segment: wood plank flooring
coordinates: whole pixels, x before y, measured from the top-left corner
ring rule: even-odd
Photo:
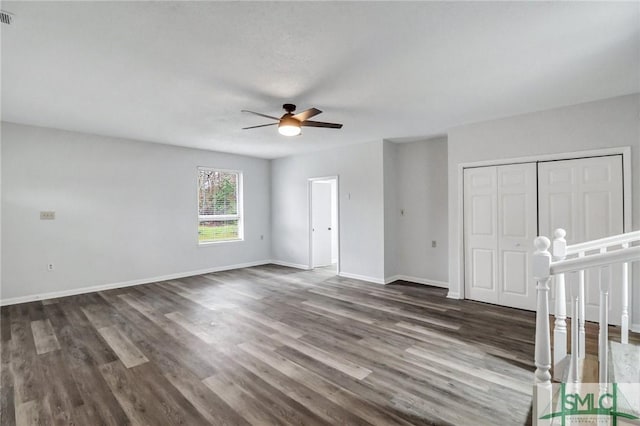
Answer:
[[[325,270],[305,271],[269,265],[1,308],[1,358],[0,425],[209,425],[404,425],[449,424],[464,425],[527,424],[530,418],[535,313],[472,302],[446,299],[446,290],[399,282],[386,287],[338,277]]]

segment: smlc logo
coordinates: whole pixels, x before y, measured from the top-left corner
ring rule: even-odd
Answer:
[[[538,399],[537,404],[543,403],[546,408],[538,419],[538,424],[563,425],[583,425],[603,424],[617,426],[619,420],[640,420],[640,395],[638,391],[638,384],[612,384],[603,389],[601,384],[573,384],[561,383],[552,394],[547,394],[548,398]]]

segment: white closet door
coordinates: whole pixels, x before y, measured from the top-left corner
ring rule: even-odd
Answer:
[[[537,223],[536,188],[536,168],[535,163],[522,164],[464,169],[464,212],[466,297],[475,300],[531,310],[535,309],[535,289],[531,275],[530,267],[532,243],[536,235]]]
[[[536,306],[536,292],[530,266],[533,249],[532,241],[536,238],[537,228],[536,164],[534,163],[501,166],[497,167],[498,187],[498,236],[499,264],[498,281],[500,285],[499,290],[499,304],[507,306],[535,310]]]
[[[464,215],[465,275],[466,297],[470,299],[491,303],[499,303],[497,277],[498,260],[497,201],[497,167],[481,167],[464,170]]]
[[[572,244],[618,234],[623,232],[623,191],[622,156],[595,157],[562,161],[541,162],[538,166],[540,217],[540,235],[552,236],[555,228],[564,228],[567,232],[567,243]],[[585,296],[586,320],[598,321],[599,301],[599,281],[598,270],[589,270],[586,274]],[[612,324],[619,324],[621,310],[619,292],[612,292],[609,318]],[[620,282],[621,267],[611,266],[611,284]]]

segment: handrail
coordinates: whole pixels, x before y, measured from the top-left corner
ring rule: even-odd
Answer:
[[[609,374],[607,344],[608,340],[610,277],[610,265],[621,264],[622,279],[615,283],[615,289],[622,296],[621,329],[621,344],[627,344],[629,329],[628,295],[629,291],[629,264],[640,261],[640,245],[631,243],[640,242],[640,231],[636,231],[588,242],[567,246],[565,229],[558,228],[554,232],[552,253],[548,252],[552,242],[547,237],[539,236],[534,240],[535,251],[532,257],[531,270],[536,283],[536,325],[534,361],[536,368],[534,376],[535,383],[534,394],[534,415],[539,404],[552,404],[551,379],[550,371],[553,365],[553,375],[557,378],[562,377],[561,364],[567,355],[566,294],[568,289],[571,302],[571,355],[568,367],[572,375],[569,380],[576,382],[580,379],[577,374],[580,357],[585,358],[585,269],[599,268],[599,300],[598,377],[601,391],[606,392]],[[553,359],[551,355],[551,334],[549,318],[549,285],[552,279],[555,283],[556,299],[555,321],[553,330],[554,344]],[[566,285],[564,273],[576,272],[577,278],[570,280],[570,286],[565,290]],[[587,251],[600,249],[598,254],[586,254]],[[566,259],[568,254],[578,254],[577,258]],[[620,246],[623,248],[607,251],[614,246]]]
[[[591,250],[634,242],[640,240],[640,230],[631,232],[584,242],[566,246],[566,254],[568,255]]]
[[[565,260],[555,262],[551,262],[549,269],[549,274],[554,275],[564,273],[571,272],[618,263],[640,261],[640,246],[627,248],[614,251]]]

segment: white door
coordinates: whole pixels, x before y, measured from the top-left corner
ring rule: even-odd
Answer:
[[[534,163],[498,166],[498,237],[499,265],[498,282],[500,283],[499,302],[502,305],[532,310],[536,310],[536,290],[530,267],[531,257],[534,250],[532,242],[537,237],[537,215],[536,168]]]
[[[623,190],[622,155],[615,155],[562,161],[540,162],[538,166],[539,181],[540,235],[553,236],[553,229],[560,228],[566,229],[568,245],[622,233],[623,229]],[[585,315],[587,320],[598,321],[599,303],[599,270],[588,270],[585,274]],[[619,324],[621,316],[620,297],[610,297],[610,320],[612,324]],[[610,269],[611,274],[610,283],[620,282],[621,268],[613,265]]]
[[[313,267],[320,267],[332,264],[332,191],[330,182],[312,182],[312,257]]]
[[[522,164],[464,169],[464,213],[466,298],[475,300],[531,310],[535,309],[535,287],[532,281],[530,269],[530,255],[532,251],[532,242],[536,235],[537,223],[536,184],[536,172],[535,163]]]
[[[498,303],[497,266],[497,245],[498,241],[497,232],[497,167],[481,167],[481,168],[464,169],[464,229],[466,298],[491,303]]]

